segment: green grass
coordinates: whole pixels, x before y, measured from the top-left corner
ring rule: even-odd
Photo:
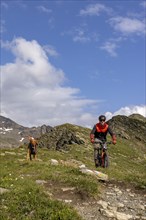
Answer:
[[[8,149],[0,149],[1,157],[1,165],[0,169],[1,181],[1,187],[8,189],[10,191],[1,195],[1,220],[13,219],[24,220],[30,219],[39,220],[43,219],[58,220],[77,220],[81,218],[71,206],[57,200],[46,193],[47,190],[45,186],[36,184],[36,180],[43,180],[59,186],[71,187],[75,187],[76,191],[89,197],[97,197],[99,192],[99,183],[95,177],[89,176],[81,173],[78,167],[72,165],[71,161],[78,162],[77,164],[85,164],[90,169],[95,169],[93,161],[93,146],[87,142],[86,145],[71,145],[69,151],[65,152],[61,152],[40,148],[38,151],[38,161],[26,161],[26,148]],[[108,151],[110,159],[110,167],[106,169],[100,168],[98,170],[107,174],[108,174],[110,180],[121,181],[135,186],[141,188],[146,188],[146,158],[142,149],[133,143],[119,139],[116,146],[110,145]],[[50,160],[52,159],[56,159],[60,162],[58,166],[51,165]],[[65,161],[70,162],[70,165],[64,165],[59,161]],[[49,194],[53,188],[49,188]]]
[[[146,171],[145,173],[146,167],[146,159],[144,156],[144,151],[143,151],[134,143],[130,143],[126,141],[120,140],[119,141],[116,146],[111,146],[109,150],[110,160],[110,168],[106,170],[106,172],[109,176],[110,179],[113,179],[127,183],[132,184],[137,187],[142,188],[146,188]]]
[[[2,206],[1,219],[5,219],[3,220],[10,219],[39,219],[37,220],[44,219],[48,219],[53,220],[62,219],[66,220],[71,219],[80,219],[76,212],[66,205],[61,203],[61,202],[53,200],[50,200],[45,194],[40,187],[37,186],[33,181],[29,180],[19,180],[17,183],[17,187],[12,188],[14,189],[9,193],[5,193],[2,197]]]
[[[60,164],[57,166],[52,166],[50,163],[50,159],[53,158],[59,160],[64,160],[69,159],[69,155],[60,152],[54,151],[50,151],[46,149],[39,149],[38,154],[41,161],[25,161],[26,153],[26,149],[12,149],[8,150],[1,150],[1,154],[3,154],[7,151],[16,153],[16,155],[12,155],[7,153],[3,156],[1,156],[1,187],[4,188],[9,189],[10,191],[1,195],[2,206],[1,207],[1,219],[40,219],[54,219],[67,220],[71,219],[76,220],[81,219],[78,215],[75,210],[66,204],[58,201],[45,194],[46,189],[42,186],[39,186],[36,182],[36,180],[40,180],[51,181],[59,185],[64,184],[64,186],[70,186],[75,187],[77,192],[91,196],[98,193],[98,182],[94,178],[90,178],[84,174],[81,173],[76,167],[66,166]]]

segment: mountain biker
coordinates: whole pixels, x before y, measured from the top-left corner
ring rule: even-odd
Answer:
[[[115,144],[116,144],[116,136],[113,132],[112,130],[106,122],[106,117],[104,115],[100,115],[99,118],[99,123],[95,124],[90,134],[90,137],[91,143],[95,144],[94,145],[94,157],[95,167],[98,167],[99,165],[97,157],[99,146],[100,148],[100,143],[99,143],[100,141],[105,142],[106,142],[106,137],[108,133],[111,135],[112,139],[112,143]]]
[[[36,153],[36,148],[38,144],[36,140],[32,137],[29,136],[28,152],[28,156],[31,161],[32,159],[31,155],[32,156],[33,154],[33,158],[36,159],[36,155],[37,151]]]

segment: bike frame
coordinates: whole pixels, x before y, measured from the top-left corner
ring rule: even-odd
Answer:
[[[109,144],[113,143],[111,142],[103,142],[99,140],[100,141],[94,142],[100,144],[100,147],[98,149],[97,159],[99,163],[99,166],[104,167],[104,168],[109,166],[109,160],[107,152],[108,143]]]

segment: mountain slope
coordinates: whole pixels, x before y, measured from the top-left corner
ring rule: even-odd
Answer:
[[[43,125],[39,127],[35,127],[29,128],[18,124],[10,119],[6,118],[7,117],[0,116],[0,139],[1,141],[0,146],[3,147],[17,147],[22,144],[26,142],[28,142],[28,135],[32,136],[36,138],[40,138],[41,136],[41,146],[46,146],[47,143],[48,148],[49,147],[48,143],[53,141],[57,143],[59,140],[62,141],[61,138],[66,140],[65,136],[72,136],[73,135],[76,140],[75,143],[79,137],[80,141],[89,142],[89,137],[90,129],[89,129],[74,125],[66,124],[59,126],[57,126],[53,128],[49,126]],[[146,118],[142,116],[137,114],[134,114],[128,117],[126,116],[116,116],[114,117],[110,120],[108,122],[113,129],[119,139],[120,138],[133,141],[134,142],[135,142],[139,145],[146,145]],[[71,141],[75,141],[73,139],[73,137]],[[59,135],[57,134],[59,131]],[[46,136],[43,135],[46,134]]]
[[[108,122],[113,129],[117,136],[117,144],[109,146],[108,150],[110,158],[110,169],[106,169],[105,171],[109,176],[112,179],[117,181],[132,182],[137,185],[146,187],[146,176],[145,172],[146,156],[146,121],[124,116],[116,116],[109,120]],[[68,131],[80,140],[84,142],[80,144],[76,143],[71,143],[65,142],[61,147],[62,152],[66,151],[66,155],[68,159],[73,157],[82,161],[83,163],[88,164],[89,167],[94,167],[93,158],[93,146],[90,142],[90,135],[91,129],[69,124],[65,124],[60,126],[56,126],[54,129],[55,131],[52,130],[52,133],[47,133],[43,135],[40,139],[41,147],[44,147],[53,150],[57,149],[57,145],[58,139],[64,140],[65,137],[61,135],[62,131]],[[110,135],[108,135],[108,139],[111,139]]]
[[[6,149],[0,149],[1,163],[1,187],[6,193],[2,194],[2,219],[21,219],[23,215],[28,219],[68,219],[76,220],[81,219],[78,214],[85,220],[99,219],[103,220],[118,219],[145,219],[145,208],[144,204],[145,200],[144,194],[146,191],[146,156],[145,133],[143,121],[139,123],[140,120],[134,118],[120,116],[116,117],[109,121],[117,134],[117,144],[108,146],[108,150],[110,165],[108,169],[100,168],[96,169],[97,172],[101,172],[108,175],[110,181],[106,182],[99,182],[95,176],[83,173],[79,170],[79,166],[84,164],[90,170],[95,170],[93,158],[93,146],[90,142],[90,133],[91,129],[69,124],[54,127],[48,133],[41,135],[39,142],[44,145],[37,149],[37,161],[26,161],[26,156],[27,150],[25,145],[20,148]],[[61,151],[57,151],[55,147],[58,139],[63,140],[70,135],[78,141],[82,139],[82,143],[67,140],[61,147]],[[137,128],[141,129],[141,139],[137,139]],[[58,160],[58,165],[52,165],[52,159]]]
[[[119,137],[135,142],[135,141],[140,144],[145,144],[146,146],[146,118],[140,115],[136,114],[135,116],[135,114],[128,117],[126,116],[121,116],[119,115],[114,117],[110,120],[108,122],[109,126],[110,125],[117,135]]]
[[[34,127],[30,128],[26,127],[23,126],[18,124],[12,120],[8,118],[1,116],[0,117],[0,147],[17,147],[21,145],[26,142],[28,142],[28,136],[32,136],[36,138],[40,137],[43,133],[44,134],[52,129],[52,127],[44,125],[43,125],[39,127]]]

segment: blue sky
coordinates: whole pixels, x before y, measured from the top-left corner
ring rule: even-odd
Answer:
[[[135,113],[139,113],[146,116],[146,100],[145,96],[146,80],[146,67],[145,63],[146,55],[146,43],[145,39],[146,29],[146,1],[135,0],[133,1],[121,1],[115,0],[111,1],[74,1],[27,1],[6,1],[1,1],[1,114],[25,126],[36,126],[45,124],[54,126],[65,123],[70,123],[89,127],[96,123],[100,114],[105,114],[108,119],[115,115],[129,115]]]

